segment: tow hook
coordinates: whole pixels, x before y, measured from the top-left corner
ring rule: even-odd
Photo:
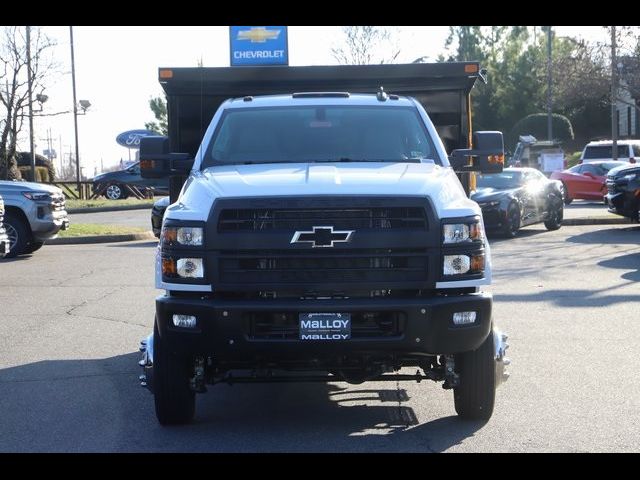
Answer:
[[[445,355],[444,374],[445,379],[442,388],[446,389],[450,389],[458,387],[460,382],[459,375],[455,371],[455,366],[454,357],[451,355]]]
[[[198,393],[205,393],[207,390],[205,384],[205,358],[200,356],[196,358],[194,364],[194,376],[190,380],[190,386],[192,390]]]

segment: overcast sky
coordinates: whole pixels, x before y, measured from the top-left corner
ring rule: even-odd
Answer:
[[[196,67],[200,59],[205,67],[229,66],[229,30],[227,26],[209,27],[113,27],[103,26],[95,27],[79,26],[73,29],[74,34],[77,98],[89,100],[92,106],[86,115],[78,117],[81,166],[85,175],[92,177],[95,172],[129,158],[133,153],[114,142],[117,135],[126,130],[144,128],[144,122],[154,120],[147,103],[151,97],[160,95],[162,91],[157,79],[157,67]],[[341,27],[303,26],[290,26],[288,30],[289,38],[289,62],[291,66],[337,64],[331,54],[331,48],[341,46]],[[69,27],[41,27],[57,43],[54,54],[60,73],[48,79],[45,93],[49,98],[44,107],[44,114],[72,110]],[[435,61],[439,53],[444,53],[444,45],[448,30],[447,26],[398,27],[397,36],[400,53],[397,63],[409,63],[419,57],[427,56],[429,61]],[[35,118],[36,149],[39,154],[47,147],[49,129],[53,148],[58,151],[58,163],[61,150],[67,160],[69,152],[74,150],[73,114],[64,114],[56,116]],[[607,37],[602,27],[575,27],[554,27],[557,35],[579,36],[591,40],[602,40]],[[28,150],[27,129],[22,149]]]

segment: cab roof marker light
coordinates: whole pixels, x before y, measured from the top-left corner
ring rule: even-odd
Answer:
[[[169,79],[173,78],[173,70],[169,69],[162,69],[159,71],[159,75],[160,79]]]

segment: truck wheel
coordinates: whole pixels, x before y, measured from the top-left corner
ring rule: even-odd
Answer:
[[[190,365],[188,359],[177,355],[169,350],[169,346],[158,333],[157,322],[157,317],[154,326],[154,356],[153,361],[154,371],[153,386],[156,415],[160,425],[184,424],[188,423],[193,419],[195,412],[195,392],[191,390],[189,383],[190,379]]]
[[[454,389],[454,396],[455,410],[461,418],[475,420],[489,420],[493,413],[496,387],[496,374],[494,344],[494,336],[491,331],[487,338],[477,350],[456,355],[455,362],[460,382],[458,387]]]
[[[22,219],[8,212],[5,215],[3,223],[8,237],[10,246],[8,255],[6,254],[5,258],[13,258],[20,254],[25,253],[25,249],[31,236],[30,230]]]
[[[28,254],[32,253],[40,249],[44,244],[44,242],[40,241],[41,242],[31,241],[25,248],[23,253]]]

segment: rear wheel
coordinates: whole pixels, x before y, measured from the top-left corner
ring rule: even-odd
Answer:
[[[520,210],[516,203],[511,203],[508,208],[504,227],[503,228],[503,233],[506,237],[511,238],[515,237],[520,227]]]
[[[156,415],[159,423],[163,425],[182,424],[188,423],[193,419],[195,412],[195,393],[190,387],[190,363],[188,358],[179,356],[170,351],[170,345],[158,334],[157,319],[154,325],[154,356],[153,361],[154,371],[153,386]]]
[[[473,420],[488,420],[492,415],[495,401],[496,377],[494,342],[494,336],[491,330],[487,338],[477,350],[456,355],[455,362],[460,381],[459,386],[454,389],[454,398],[455,410],[461,418]]]
[[[563,200],[565,205],[568,205],[572,203],[573,199],[569,196],[569,192],[566,184],[564,183],[562,183],[563,191]]]
[[[31,235],[30,228],[26,225],[24,220],[13,214],[6,212],[3,223],[9,240],[9,251],[4,258],[13,258],[21,254],[26,253],[24,249],[28,246]]]
[[[550,200],[551,206],[550,204],[548,215],[548,219],[544,222],[545,226],[548,230],[556,230],[560,228],[562,224],[563,216],[563,205],[561,200],[555,197]]]

